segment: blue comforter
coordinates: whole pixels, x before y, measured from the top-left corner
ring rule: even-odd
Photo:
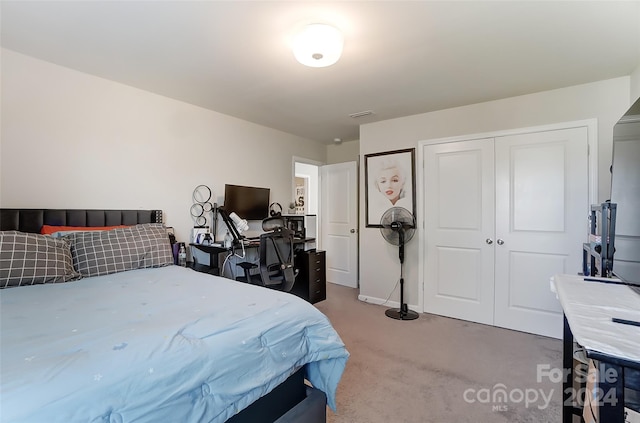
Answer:
[[[335,391],[348,357],[344,344],[325,316],[310,304],[292,295],[204,274],[176,266],[137,270],[65,283],[12,288],[0,291],[0,375],[1,379],[0,414],[2,422],[111,422],[223,422],[271,390],[299,368],[306,365],[306,376],[313,386],[325,392],[330,406],[335,410]]]

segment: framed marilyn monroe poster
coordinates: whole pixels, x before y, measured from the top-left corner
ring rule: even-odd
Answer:
[[[385,211],[392,207],[403,207],[415,216],[415,150],[414,148],[365,155],[365,211],[366,227],[381,227],[380,220]]]

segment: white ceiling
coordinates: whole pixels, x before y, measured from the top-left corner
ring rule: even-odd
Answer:
[[[360,124],[628,75],[640,64],[640,1],[530,1],[300,1],[0,1],[1,46],[35,57],[314,140],[330,143],[336,138],[358,140]],[[342,30],[346,39],[343,55],[337,64],[327,68],[307,68],[297,63],[287,45],[293,29],[310,22],[331,23]],[[374,115],[354,120],[348,114],[372,109]]]

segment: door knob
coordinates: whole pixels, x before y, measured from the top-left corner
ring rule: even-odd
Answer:
[[[504,243],[505,242],[501,239],[498,239],[497,242],[498,245],[503,245]]]
[[[351,233],[355,233],[355,229],[351,229],[350,232]]]
[[[488,238],[485,240],[486,244],[490,245],[493,244],[493,240],[490,238]]]

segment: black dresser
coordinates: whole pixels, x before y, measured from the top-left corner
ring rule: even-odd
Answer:
[[[292,293],[308,301],[312,304],[326,299],[326,256],[325,251],[309,250],[307,251],[300,251],[296,253],[295,260],[295,265],[299,272],[291,293]]]

